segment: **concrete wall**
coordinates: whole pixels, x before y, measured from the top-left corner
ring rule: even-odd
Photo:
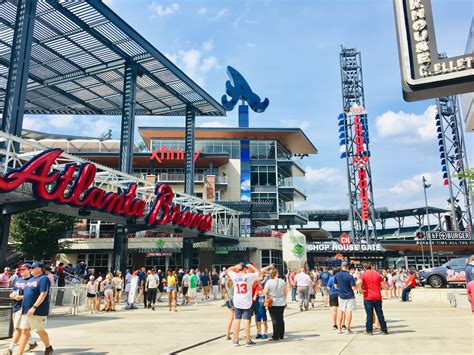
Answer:
[[[228,179],[227,190],[222,190],[221,195],[221,200],[235,200],[240,201],[240,159],[229,159],[229,163],[224,166],[219,168],[218,175],[222,175],[225,173]]]
[[[456,299],[457,308],[471,308],[467,298],[466,288],[456,288],[434,289],[427,287],[418,287],[411,291],[412,295],[411,296],[414,303],[419,302],[434,304],[438,304],[443,305],[450,306],[450,302],[448,298],[448,294],[452,294]]]

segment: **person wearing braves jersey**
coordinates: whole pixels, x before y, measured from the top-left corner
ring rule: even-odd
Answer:
[[[234,292],[233,300],[234,308],[234,330],[233,335],[234,337],[233,342],[235,346],[239,346],[239,333],[241,320],[244,319],[244,323],[246,342],[246,346],[250,346],[256,344],[251,340],[250,333],[250,324],[253,313],[252,302],[252,287],[254,282],[258,280],[260,276],[260,271],[250,262],[245,263],[241,263],[231,267],[227,270],[228,276],[232,279]]]
[[[9,353],[12,354],[15,352],[15,348],[18,347],[18,342],[20,338],[21,333],[20,324],[22,315],[21,312],[24,289],[26,286],[27,282],[31,277],[30,268],[31,270],[31,265],[26,263],[22,265],[19,269],[21,274],[13,281],[12,286],[12,291],[8,297],[13,300],[12,312],[12,316],[14,331],[9,348]],[[31,351],[39,345],[30,337],[29,342],[30,346],[28,350]]]

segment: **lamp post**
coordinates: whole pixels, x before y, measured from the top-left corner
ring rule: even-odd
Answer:
[[[431,264],[432,267],[434,267],[434,259],[433,252],[431,235],[430,224],[428,207],[427,196],[427,189],[432,185],[426,183],[427,181],[423,175],[422,179],[424,191],[425,204],[426,214],[428,226],[428,234],[430,250]]]

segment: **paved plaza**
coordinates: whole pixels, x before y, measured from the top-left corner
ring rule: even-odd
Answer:
[[[387,337],[375,331],[373,336],[363,335],[365,314],[360,298],[354,316],[353,327],[354,335],[338,334],[332,330],[329,308],[324,308],[320,302],[312,309],[307,312],[300,312],[296,303],[290,302],[285,315],[287,339],[277,343],[256,340],[257,344],[252,349],[244,346],[234,347],[231,342],[225,340],[224,330],[228,310],[222,307],[222,301],[213,301],[202,303],[197,307],[192,306],[180,307],[178,312],[169,312],[164,303],[160,303],[156,311],[144,310],[141,304],[138,310],[75,316],[56,316],[49,320],[48,327],[55,353],[68,354],[163,354],[183,353],[206,354],[244,353],[255,354],[365,354],[369,353],[388,354],[416,353],[457,354],[473,354],[473,318],[468,308],[452,308],[448,305],[437,302],[417,301],[415,292],[413,302],[402,304],[396,299],[384,301],[384,309],[390,333]],[[5,353],[8,341],[2,340],[0,344],[2,350],[1,354]],[[34,353],[42,353],[42,345]],[[437,290],[428,290],[433,293],[444,292]],[[256,335],[254,326],[251,334]]]

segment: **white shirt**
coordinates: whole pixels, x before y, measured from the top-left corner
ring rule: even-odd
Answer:
[[[297,286],[302,287],[309,286],[310,280],[311,280],[310,276],[305,273],[301,272],[297,274],[296,273],[295,279]]]
[[[234,285],[234,294],[233,301],[235,308],[242,309],[248,309],[252,307],[252,288],[254,281],[259,280],[259,273],[238,273],[231,271],[227,273],[233,281]]]
[[[154,274],[155,275],[151,274],[147,276],[148,288],[157,288],[159,280],[159,279],[158,275]]]

